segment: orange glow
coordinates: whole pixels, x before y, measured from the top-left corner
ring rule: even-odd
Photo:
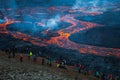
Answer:
[[[80,52],[81,53],[85,53],[83,54],[88,53],[98,55],[104,56],[111,55],[115,56],[120,57],[120,49],[118,48],[119,49],[112,48],[108,48],[96,46],[87,45],[83,44],[78,44],[69,40],[69,38],[72,34],[82,31],[87,30],[93,28],[97,26],[104,26],[99,24],[88,22],[77,20],[73,17],[77,16],[75,15],[68,14],[63,16],[62,15],[61,20],[64,22],[70,23],[71,25],[63,29],[58,30],[57,33],[61,36],[51,37],[50,40],[44,39],[44,40],[37,38],[33,37],[30,35],[19,32],[14,32],[14,33],[9,31],[6,29],[7,25],[14,23],[16,23],[20,21],[15,21],[10,19],[6,19],[8,20],[4,23],[2,24],[0,24],[0,34],[8,34],[12,35],[12,37],[25,41],[26,41],[38,46],[48,46],[46,45],[51,44],[58,45],[60,47],[68,49],[76,50]],[[79,9],[81,10],[76,10],[80,12],[81,11],[86,15],[90,15],[94,16],[99,14],[103,14],[99,12],[90,13],[86,12],[84,12],[84,9]],[[45,25],[40,22],[38,22],[38,26],[42,26]],[[48,32],[48,30],[44,31],[43,30],[42,34],[47,34]],[[50,10],[56,10],[56,8],[55,7],[51,7],[51,8],[48,9]],[[74,12],[74,10],[70,10],[69,12]]]

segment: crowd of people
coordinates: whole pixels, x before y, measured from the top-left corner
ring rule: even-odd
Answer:
[[[120,80],[120,77],[118,76],[114,76],[111,74],[106,74],[102,72],[91,70],[93,69],[89,70],[86,70],[86,66],[79,63],[75,64],[77,63],[69,65],[68,65],[66,60],[64,59],[53,60],[50,56],[43,57],[42,55],[41,59],[42,57],[41,61],[41,65],[45,65],[46,64],[50,67],[52,67],[52,62],[56,63],[56,67],[59,68],[64,69],[68,69],[68,68],[74,71],[76,71],[81,74],[87,75],[91,75],[96,77],[97,78],[101,80]],[[32,60],[34,62],[38,62],[37,58],[40,57],[38,55],[34,54],[33,55],[33,51],[28,51],[28,49],[24,51],[28,54],[28,60]],[[15,58],[16,54],[16,49],[14,48],[9,49],[11,48],[9,48],[5,50],[6,54],[7,54],[9,59],[11,58]],[[19,57],[20,62],[24,62],[24,58],[23,54],[20,54]],[[42,53],[41,52],[37,53],[41,55]],[[76,80],[78,80],[77,77]]]

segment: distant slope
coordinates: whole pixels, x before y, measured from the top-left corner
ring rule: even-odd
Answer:
[[[106,26],[108,27],[98,27],[91,29],[90,29],[87,31],[82,32],[78,33],[72,34],[69,39],[72,41],[73,41],[80,44],[87,44],[91,45],[100,46],[107,47],[120,48],[120,26],[116,27],[112,26],[114,27]]]

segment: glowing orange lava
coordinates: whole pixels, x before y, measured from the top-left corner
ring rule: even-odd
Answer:
[[[81,21],[75,19],[74,16],[76,15],[72,15],[68,14],[61,17],[62,22],[63,21],[71,24],[72,25],[67,27],[67,28],[62,29],[56,32],[61,36],[52,37],[50,40],[42,40],[38,38],[33,37],[27,34],[24,34],[20,32],[14,32],[14,33],[9,31],[6,29],[7,25],[17,22],[18,22],[20,21],[16,21],[8,19],[7,20],[5,23],[1,24],[0,25],[0,35],[1,33],[8,34],[9,34],[13,36],[14,38],[21,39],[21,40],[30,42],[35,45],[40,46],[48,46],[46,45],[51,44],[58,45],[60,47],[68,49],[76,50],[80,52],[81,53],[86,53],[104,56],[110,55],[114,55],[115,56],[120,57],[120,49],[110,48],[101,47],[97,46],[94,46],[82,44],[78,44],[69,40],[69,38],[71,35],[72,34],[82,31],[98,26],[104,26],[99,24],[89,22]],[[101,14],[103,13],[88,13],[94,16],[95,15]],[[57,9],[55,7],[51,7],[50,9],[49,7],[49,10],[53,10]],[[41,26],[43,25],[45,25],[40,22],[37,24]],[[48,32],[48,31],[47,30],[42,33],[45,34]],[[72,10],[70,10],[70,12],[75,12]],[[83,11],[82,9],[78,11]],[[88,15],[87,13],[84,14]]]

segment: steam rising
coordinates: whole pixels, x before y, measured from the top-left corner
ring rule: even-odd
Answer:
[[[43,22],[44,24],[43,28],[44,27],[45,27],[49,30],[52,30],[58,28],[58,26],[61,20],[59,19],[61,19],[60,16],[61,15],[57,15],[54,17],[49,19],[45,22]]]
[[[101,11],[97,8],[100,7],[101,7],[101,10],[104,11],[107,9],[103,7],[106,3],[107,4],[109,3],[105,0],[106,1],[96,0],[76,0],[74,5],[73,5],[72,9],[75,9],[86,8],[86,11],[93,12]]]
[[[22,29],[22,28],[26,30],[28,30],[34,33],[35,32],[40,31],[43,27],[44,29],[42,30],[48,29],[46,30],[51,30],[58,29],[59,27],[59,25],[61,21],[61,17],[58,13],[58,15],[54,15],[52,18],[48,19],[42,21],[41,17],[39,20],[38,17],[36,19],[34,15],[33,16],[29,13],[34,11],[29,11],[32,10],[32,9],[27,8],[27,11],[17,12],[20,14],[18,14],[20,21],[21,19],[21,24],[22,24],[24,25],[14,24],[17,26],[21,26],[18,28]],[[72,9],[76,9],[85,8],[85,11],[88,12],[96,12],[100,11],[99,9],[101,9],[105,11],[106,10],[106,6],[104,9],[103,5],[108,3],[110,1],[106,0],[76,0],[75,3],[74,5],[73,3]],[[9,0],[9,4],[7,0],[4,0],[0,2],[1,4],[4,3],[2,6],[2,7],[0,5],[0,9],[1,8],[5,8],[3,9],[5,10],[1,11],[4,15],[9,18],[14,18],[14,20],[16,20],[19,18],[16,18],[17,8],[20,9],[18,8],[22,9],[19,7],[23,5],[22,3],[21,5],[18,3],[22,1],[16,0]],[[4,17],[4,20],[0,19],[0,23],[4,23],[7,19],[6,17],[6,19]],[[38,28],[38,25],[37,27],[36,23],[41,23],[42,25],[43,26]],[[43,13],[47,13],[45,12],[44,11],[44,10],[41,12],[35,10],[36,14],[37,12],[40,13],[40,12]],[[47,17],[50,15],[42,15],[42,17],[47,16]],[[8,8],[13,8],[10,10],[8,10]],[[98,7],[102,7],[100,8],[98,9]],[[20,27],[23,26],[25,27]],[[23,1],[24,3],[24,0]]]

